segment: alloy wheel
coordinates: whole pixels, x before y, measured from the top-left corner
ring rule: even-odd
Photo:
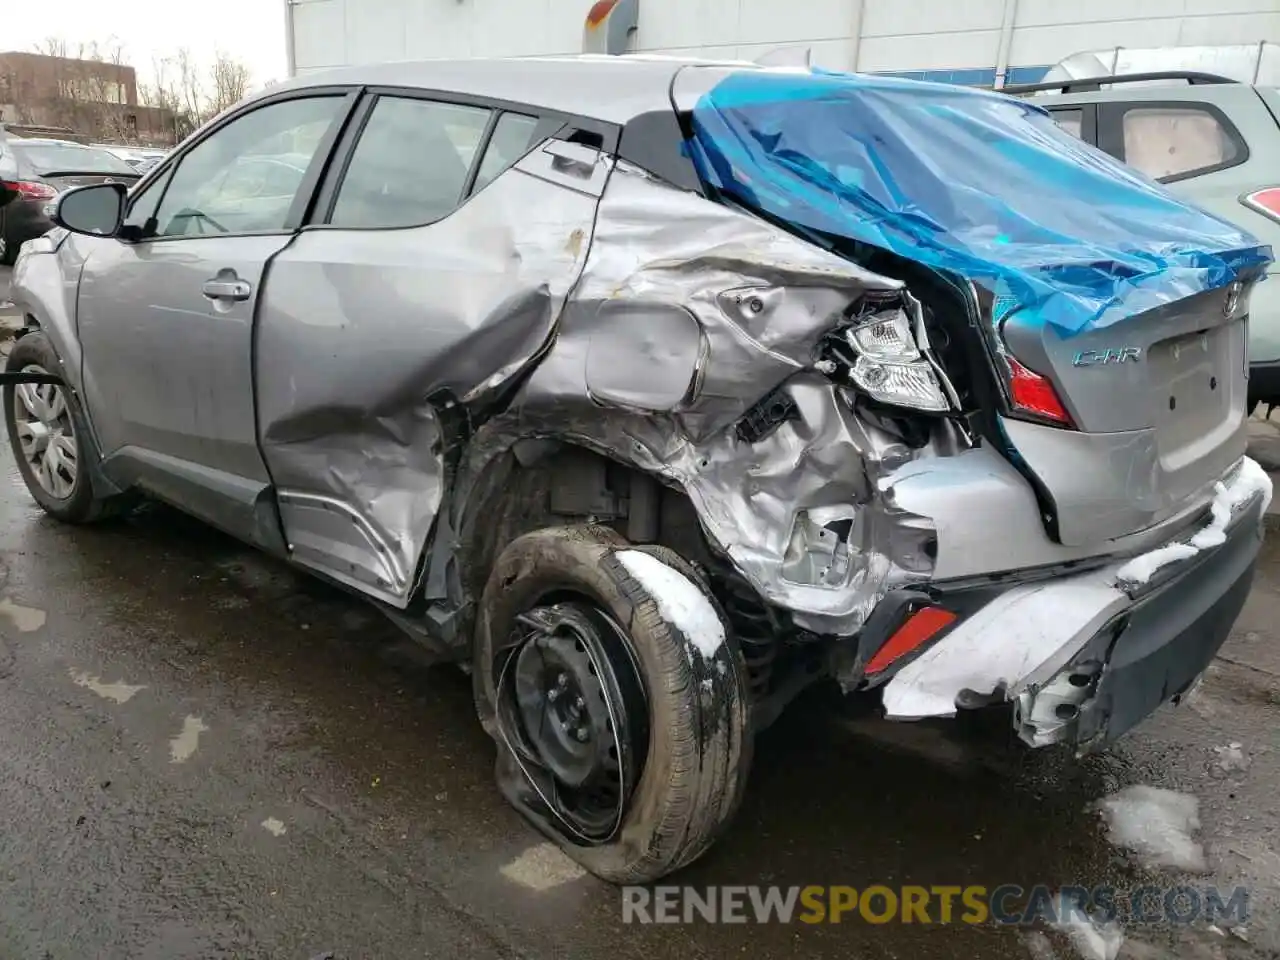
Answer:
[[[78,448],[74,426],[63,387],[49,384],[22,384],[15,387],[14,419],[22,455],[37,483],[49,494],[58,499],[67,499],[72,495],[78,474]],[[28,364],[22,372],[49,374],[39,364]]]

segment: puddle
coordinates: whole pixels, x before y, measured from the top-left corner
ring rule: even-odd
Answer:
[[[170,749],[171,763],[182,763],[189,759],[197,751],[200,734],[209,729],[199,717],[189,716],[184,719],[182,730],[170,740]]]
[[[0,600],[0,615],[6,618],[21,632],[33,632],[43,627],[46,621],[46,612],[40,609],[18,604],[8,598]]]
[[[73,681],[76,685],[87,689],[105,699],[111,700],[118,704],[124,704],[145,688],[145,685],[131,685],[121,681],[110,683],[104,683],[99,677],[71,670],[70,674]]]

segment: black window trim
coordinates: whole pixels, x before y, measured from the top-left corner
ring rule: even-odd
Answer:
[[[132,230],[119,235],[120,240],[131,243],[167,243],[188,240],[267,236],[290,236],[298,231],[313,203],[317,188],[333,157],[337,143],[350,121],[363,89],[361,84],[297,88],[261,97],[228,114],[189,138],[147,174],[137,185],[137,193],[131,197],[125,216],[130,216],[136,203],[154,183],[161,183],[155,209],[160,210],[172,182],[172,173],[192,151],[232,123],[249,114],[280,103],[319,98],[332,98],[339,100],[339,109],[312,156],[281,229],[167,236],[134,235]]]
[[[1199,99],[1181,98],[1182,99],[1136,100],[1099,103],[1098,132],[1098,146],[1127,164],[1124,145],[1124,117],[1130,110],[1139,109],[1197,110],[1212,115],[1237,149],[1237,155],[1228,161],[1158,178],[1157,183],[1168,184],[1220,172],[1246,163],[1250,157],[1249,146],[1234,123],[1218,105]]]
[[[418,229],[441,222],[454,214],[476,194],[472,190],[480,165],[498,119],[505,113],[514,113],[539,119],[539,133],[545,125],[547,137],[560,137],[582,132],[599,136],[603,150],[614,156],[617,151],[622,129],[616,124],[541,107],[528,103],[446,90],[388,85],[365,86],[356,114],[351,118],[331,160],[313,206],[300,229],[304,231],[385,231]],[[464,182],[464,188],[451,211],[438,219],[422,223],[388,226],[350,226],[330,223],[340,187],[346,175],[356,147],[378,99],[384,96],[424,100],[459,106],[469,106],[489,110],[490,114]]]
[[[1084,142],[1094,146],[1098,146],[1098,120],[1097,103],[1075,103],[1047,107],[1051,116],[1060,113],[1081,112],[1081,126],[1080,139]]]

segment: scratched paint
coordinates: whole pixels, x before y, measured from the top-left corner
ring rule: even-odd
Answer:
[[[124,704],[145,688],[145,685],[130,685],[121,680],[109,683],[102,681],[100,677],[91,675],[87,673],[70,670],[70,676],[76,685],[87,689],[99,696],[119,704]]]
[[[573,881],[585,876],[585,870],[556,847],[549,843],[542,843],[526,850],[519,856],[501,868],[500,872],[506,879],[536,891],[545,891]]]
[[[46,612],[40,609],[15,603],[11,598],[0,599],[0,614],[21,632],[33,632],[43,627],[46,621]]]
[[[189,759],[197,750],[200,734],[209,729],[200,718],[193,716],[187,716],[184,720],[181,731],[170,740],[170,747],[171,763],[182,763]]]

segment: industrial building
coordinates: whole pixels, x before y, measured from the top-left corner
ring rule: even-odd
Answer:
[[[1249,44],[1280,37],[1280,0],[1042,0],[597,0],[285,0],[290,74],[342,65],[410,59],[567,54],[586,52],[645,52],[753,60],[779,47],[811,47],[814,64],[824,67],[982,85],[1036,81],[1057,61],[1077,52],[1117,47],[1211,46]]]

